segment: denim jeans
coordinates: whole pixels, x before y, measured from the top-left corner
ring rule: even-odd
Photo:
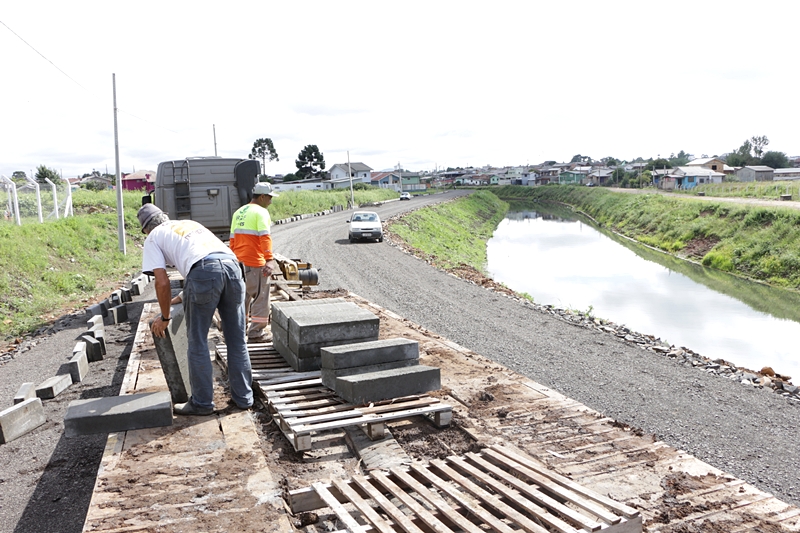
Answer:
[[[204,259],[187,274],[184,285],[184,305],[188,342],[188,358],[190,381],[192,392],[191,400],[196,406],[204,408],[213,407],[213,373],[208,346],[208,334],[215,311],[219,310],[227,351],[228,377],[232,399],[240,407],[250,407],[253,403],[251,362],[246,347],[244,300],[245,288],[238,263],[234,260]]]

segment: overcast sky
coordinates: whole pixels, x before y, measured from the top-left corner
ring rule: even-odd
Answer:
[[[27,172],[43,164],[71,178],[95,169],[115,173],[112,73],[116,75],[120,171],[155,169],[159,161],[202,156],[247,157],[256,138],[271,137],[280,158],[265,169],[270,175],[295,171],[294,161],[304,145],[317,144],[328,165],[360,161],[379,171],[396,166],[419,171],[445,167],[534,164],[547,160],[568,161],[576,154],[624,159],[664,156],[684,150],[698,157],[732,151],[753,135],[767,135],[768,149],[800,156],[800,121],[797,25],[800,20],[800,2],[790,1],[541,1],[324,1],[316,2],[140,0],[136,2],[28,0],[2,3],[0,17],[0,173]]]

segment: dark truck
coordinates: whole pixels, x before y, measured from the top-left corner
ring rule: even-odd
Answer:
[[[143,203],[151,202],[168,214],[171,219],[192,219],[202,224],[226,242],[229,238],[232,215],[241,206],[250,202],[253,190],[261,172],[259,160],[213,157],[191,157],[185,159],[162,162],[158,164],[154,192],[143,198]]]

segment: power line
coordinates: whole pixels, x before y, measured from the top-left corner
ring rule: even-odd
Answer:
[[[85,91],[95,98],[99,98],[98,96],[78,82],[40,52],[2,21],[0,23],[25,44],[49,63],[66,77]],[[147,123],[173,133],[178,134],[178,132],[164,126],[160,125],[121,109],[117,110],[122,113]]]
[[[51,61],[14,31],[7,25],[4,22],[0,21],[0,23],[7,28],[7,29],[35,52],[48,62],[55,68],[65,76],[77,85],[91,94],[93,93],[84,87],[60,68]]]

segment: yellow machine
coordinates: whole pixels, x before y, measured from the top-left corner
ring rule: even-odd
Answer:
[[[304,289],[309,286],[318,285],[319,281],[317,269],[312,267],[311,263],[296,259],[289,259],[274,253],[274,257],[278,264],[284,279],[289,284],[299,284]]]

